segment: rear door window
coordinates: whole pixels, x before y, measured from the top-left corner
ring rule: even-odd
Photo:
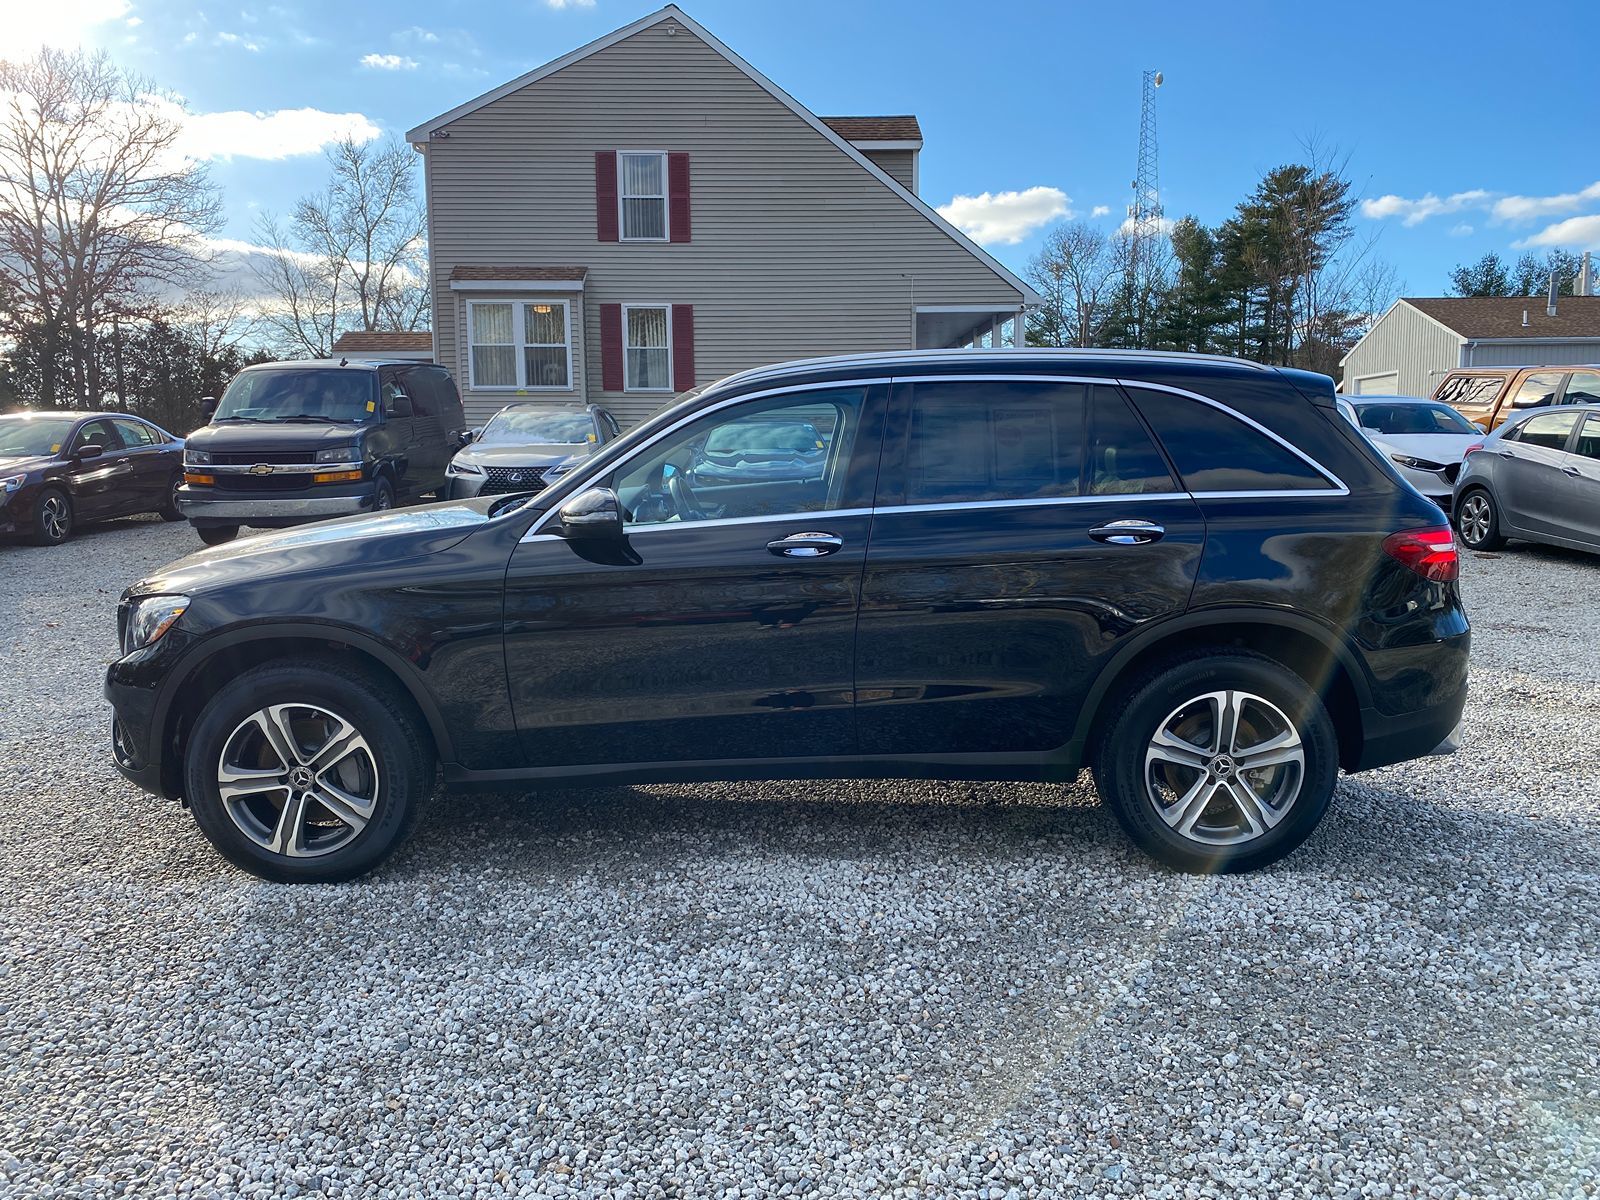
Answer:
[[[1078,382],[972,380],[912,384],[906,436],[903,504],[952,504],[1066,497],[1079,495],[1087,386]]]
[[[1564,396],[1563,403],[1570,404],[1600,403],[1600,372],[1575,372],[1570,376]]]
[[[1532,417],[1519,424],[1516,440],[1522,443],[1559,451],[1564,450],[1569,436],[1580,414],[1576,412],[1553,412]]]
[[[1562,377],[1561,373],[1539,373],[1527,377],[1510,397],[1508,403],[1512,409],[1522,410],[1528,408],[1549,406],[1555,403],[1556,397],[1561,385]]]
[[[1085,492],[1090,495],[1144,494],[1177,492],[1179,488],[1165,460],[1141,422],[1118,390],[1098,384],[1092,390],[1088,439],[1085,457]]]
[[[149,426],[141,422],[128,420],[116,420],[115,425],[125,445],[129,448],[140,448],[155,445],[158,441],[154,430]]]
[[[1591,414],[1586,417],[1578,438],[1574,445],[1574,453],[1582,457],[1600,461],[1600,415]]]
[[[1274,492],[1336,489],[1337,484],[1291,449],[1231,413],[1195,398],[1138,387],[1129,389],[1135,403],[1158,436],[1191,493]]]

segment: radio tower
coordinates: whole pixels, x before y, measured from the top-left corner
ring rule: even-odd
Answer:
[[[1126,288],[1131,326],[1127,332],[1135,348],[1149,348],[1156,285],[1161,259],[1157,251],[1157,241],[1162,235],[1162,214],[1158,177],[1158,146],[1154,92],[1163,84],[1162,72],[1145,70],[1142,79],[1142,97],[1137,175],[1133,183],[1133,200],[1128,209],[1128,244]]]

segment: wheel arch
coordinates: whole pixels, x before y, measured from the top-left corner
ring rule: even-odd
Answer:
[[[454,761],[450,732],[438,707],[415,668],[394,651],[369,635],[341,626],[310,623],[276,623],[250,626],[210,637],[199,643],[194,654],[181,662],[162,687],[152,723],[161,757],[163,786],[168,795],[182,794],[182,757],[189,733],[206,701],[228,681],[250,668],[282,658],[344,655],[377,678],[398,684],[432,739],[441,761]]]
[[[1176,653],[1205,647],[1251,650],[1268,656],[1295,673],[1322,698],[1336,729],[1341,767],[1351,770],[1359,759],[1365,736],[1362,712],[1373,704],[1369,680],[1351,648],[1332,630],[1296,613],[1244,608],[1227,608],[1187,614],[1150,630],[1122,649],[1098,675],[1086,698],[1074,740],[1084,751],[1084,763],[1089,766],[1103,723],[1114,716],[1116,690],[1149,664]]]

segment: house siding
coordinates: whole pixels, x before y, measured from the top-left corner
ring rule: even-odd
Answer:
[[[1530,339],[1513,343],[1468,344],[1463,365],[1476,367],[1538,365],[1587,364],[1600,363],[1600,339],[1586,339],[1567,341],[1543,341]]]
[[[865,156],[909,191],[916,193],[915,165],[917,152],[910,150],[862,150]]]
[[[1341,389],[1350,394],[1357,392],[1357,380],[1364,376],[1398,373],[1397,395],[1431,396],[1444,372],[1461,364],[1461,339],[1410,305],[1401,302],[1394,305],[1378,322],[1363,341],[1346,356],[1343,365]]]
[[[657,24],[452,121],[425,151],[440,362],[452,369],[474,411],[505,402],[505,393],[470,393],[465,360],[467,294],[450,291],[449,272],[461,264],[580,264],[588,268],[581,322],[573,323],[576,395],[609,406],[624,423],[636,422],[664,403],[662,395],[607,392],[600,389],[599,305],[607,303],[678,303],[695,307],[697,384],[761,363],[817,354],[907,348],[913,345],[914,305],[963,304],[1016,308],[1024,298],[1016,288],[691,32]],[[594,153],[613,149],[657,149],[690,153],[693,238],[687,243],[601,243],[596,238]]]

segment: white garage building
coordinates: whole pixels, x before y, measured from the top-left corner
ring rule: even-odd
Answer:
[[[1445,372],[1458,367],[1600,363],[1600,296],[1562,296],[1552,316],[1543,297],[1402,298],[1396,301],[1342,360],[1342,393],[1430,396]]]

